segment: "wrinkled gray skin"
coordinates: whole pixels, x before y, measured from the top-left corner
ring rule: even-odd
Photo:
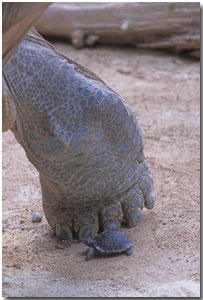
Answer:
[[[3,69],[3,101],[11,103],[15,112],[13,117],[7,129],[11,129],[18,141],[24,149],[28,158],[39,171],[42,193],[44,211],[49,224],[53,227],[59,239],[72,240],[72,233],[77,234],[80,240],[96,236],[99,229],[106,230],[114,230],[119,228],[121,223],[125,222],[131,228],[141,218],[143,206],[149,209],[154,207],[153,184],[153,179],[143,153],[143,142],[142,133],[134,112],[128,104],[115,92],[94,74],[56,51],[53,46],[41,37],[33,28],[16,50]]]

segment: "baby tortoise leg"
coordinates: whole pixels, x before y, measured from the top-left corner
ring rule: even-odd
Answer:
[[[98,216],[97,212],[91,211],[90,209],[87,211],[82,211],[82,210],[78,212],[74,215],[74,229],[75,231],[78,235],[80,241],[83,241],[88,238],[92,238],[96,236],[98,232],[99,228],[99,223]]]
[[[42,197],[43,207],[45,214],[47,220],[49,224],[55,231],[56,235],[59,239],[60,240],[67,240],[72,241],[72,232],[73,220],[72,215],[68,209],[67,206],[67,200],[53,184],[48,182],[46,178],[40,174],[40,178],[42,193]]]
[[[131,247],[127,249],[126,252],[127,255],[131,255],[133,252],[133,251],[132,247]]]
[[[91,246],[88,252],[88,256],[87,254],[86,260],[88,260],[92,259],[93,255],[94,255],[95,249],[92,247]]]
[[[111,204],[102,207],[102,208],[99,215],[100,217],[100,225],[104,231],[109,230],[117,230],[120,228],[123,217],[123,213],[121,204],[117,201],[112,201]]]

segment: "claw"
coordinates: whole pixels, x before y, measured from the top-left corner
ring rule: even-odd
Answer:
[[[155,202],[155,198],[153,194],[154,193],[151,193],[145,197],[145,207],[148,209],[152,209],[154,206]]]

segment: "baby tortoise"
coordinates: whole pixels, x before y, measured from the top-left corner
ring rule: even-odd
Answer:
[[[111,231],[105,231],[99,234],[93,239],[89,238],[85,240],[84,241],[85,244],[90,247],[88,254],[86,259],[89,260],[92,258],[95,252],[102,254],[102,255],[115,254],[126,252],[127,255],[131,255],[133,252],[132,245],[133,247],[133,242],[131,238],[127,235],[119,231],[115,230]]]

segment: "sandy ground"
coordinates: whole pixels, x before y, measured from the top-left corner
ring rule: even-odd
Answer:
[[[131,229],[123,227],[122,231],[130,235],[135,242],[134,253],[130,256],[123,255],[106,257],[96,257],[90,261],[85,261],[87,247],[77,241],[70,246],[65,242],[59,242],[54,235],[45,218],[42,208],[40,186],[37,172],[27,159],[23,149],[19,146],[11,132],[3,133],[3,296],[8,297],[78,297],[82,296],[95,297],[124,297],[149,296],[175,297],[199,296],[200,290],[200,209],[199,205],[200,195],[200,141],[200,93],[199,62],[189,59],[161,52],[138,51],[134,49],[111,47],[77,50],[61,42],[54,42],[55,46],[71,58],[86,66],[100,76],[105,82],[122,96],[133,106],[143,131],[146,157],[150,165],[154,177],[156,204],[152,211],[145,210],[142,218],[135,228]],[[43,216],[42,222],[37,224],[32,223],[31,216],[34,211],[40,212]]]

